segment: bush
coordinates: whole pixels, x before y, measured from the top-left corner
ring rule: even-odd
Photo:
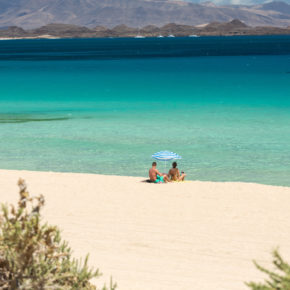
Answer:
[[[282,258],[277,250],[276,249],[273,253],[273,264],[275,265],[276,271],[274,272],[266,269],[255,262],[254,262],[257,268],[268,275],[268,279],[263,283],[257,283],[253,282],[247,283],[245,284],[254,290],[289,290],[290,288],[290,265],[286,262]]]
[[[85,259],[83,263],[71,257],[72,252],[67,242],[61,240],[59,228],[41,223],[40,211],[44,205],[44,197],[41,195],[37,197],[30,197],[24,180],[20,179],[18,183],[20,190],[20,198],[17,207],[2,205],[2,212],[0,215],[0,289],[98,289],[90,283],[90,279],[101,275],[98,270],[89,269],[87,264],[88,260],[88,255]],[[113,285],[111,280],[110,290],[116,289],[116,285]],[[107,289],[104,285],[103,290]]]

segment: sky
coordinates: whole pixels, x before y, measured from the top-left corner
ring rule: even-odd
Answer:
[[[271,2],[273,1],[265,0],[210,0],[210,2],[212,2],[216,4],[229,4],[242,5],[255,4],[259,4],[264,3]],[[196,3],[202,2],[206,2],[206,0],[186,0],[188,1]],[[284,2],[290,4],[290,0],[278,0]]]

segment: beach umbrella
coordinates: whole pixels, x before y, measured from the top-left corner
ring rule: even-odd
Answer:
[[[152,155],[152,158],[156,160],[165,162],[164,170],[166,167],[166,162],[169,161],[173,160],[182,159],[182,157],[176,153],[168,151],[159,151],[161,152],[157,152]]]

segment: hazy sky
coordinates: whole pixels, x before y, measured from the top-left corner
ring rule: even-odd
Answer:
[[[246,5],[249,4],[257,4],[269,2],[273,2],[272,1],[260,0],[210,0],[210,2],[212,2],[216,4],[242,4]],[[204,2],[207,0],[186,0],[189,1],[197,3],[200,2]],[[284,2],[290,4],[290,0],[281,0]]]

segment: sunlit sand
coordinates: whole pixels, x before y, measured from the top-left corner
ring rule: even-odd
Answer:
[[[46,201],[44,212],[44,220],[61,227],[63,238],[69,241],[76,257],[83,257],[90,252],[90,265],[99,268],[104,275],[101,279],[96,280],[97,285],[101,285],[112,277],[117,282],[119,290],[196,289],[248,289],[243,282],[262,279],[263,275],[252,264],[254,258],[263,265],[271,267],[271,251],[278,246],[283,257],[290,259],[290,234],[288,230],[290,223],[290,188],[241,183],[190,182],[166,184],[150,184],[143,182],[144,178],[65,173],[16,171],[0,170],[0,196],[2,202],[15,203],[18,197],[17,179],[22,176],[27,182],[31,195],[44,194]]]

